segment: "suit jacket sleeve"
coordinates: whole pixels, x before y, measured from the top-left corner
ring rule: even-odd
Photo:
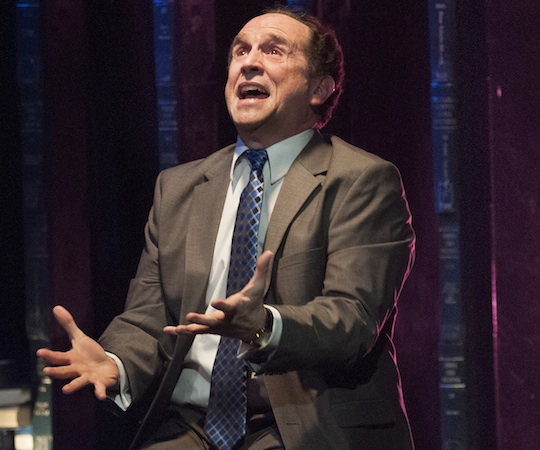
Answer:
[[[393,165],[365,152],[354,156],[348,150],[343,151],[334,144],[334,155],[320,187],[309,198],[287,231],[287,235],[276,255],[275,269],[268,296],[283,317],[283,330],[279,347],[261,367],[261,373],[272,373],[303,369],[333,370],[351,368],[369,353],[382,333],[392,334],[397,299],[413,262],[415,239],[410,216],[399,173]]]
[[[160,213],[162,193],[161,194],[162,174],[158,178],[155,190],[154,200],[145,229],[145,246],[142,253],[136,275],[131,281],[126,301],[125,310],[122,314],[114,318],[98,341],[104,348],[118,356],[122,361],[125,367],[129,382],[130,390],[134,403],[138,400],[147,392],[148,388],[158,382],[172,354],[174,343],[174,338],[162,332],[163,327],[173,321],[163,301],[158,250]]]

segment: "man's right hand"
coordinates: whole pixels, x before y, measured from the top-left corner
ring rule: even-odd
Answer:
[[[102,347],[94,340],[85,334],[79,329],[72,316],[63,306],[56,306],[53,310],[53,314],[60,325],[64,328],[70,339],[72,347],[69,351],[64,352],[54,351],[43,348],[37,350],[37,356],[42,358],[52,365],[43,369],[44,374],[55,379],[72,379],[69,383],[63,386],[62,390],[66,395],[77,391],[90,384],[94,385],[95,396],[100,400],[105,400],[107,396],[106,389],[117,389],[119,382],[119,371],[115,362],[107,355]]]

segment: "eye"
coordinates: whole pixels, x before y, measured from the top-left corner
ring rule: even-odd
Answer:
[[[238,46],[234,48],[232,54],[234,55],[232,56],[238,57],[245,56],[248,52],[247,48],[243,46]]]
[[[265,49],[264,53],[268,55],[277,56],[281,56],[283,53],[279,47],[270,47],[266,49]]]

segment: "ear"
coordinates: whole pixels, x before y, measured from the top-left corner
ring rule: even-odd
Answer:
[[[310,102],[311,106],[318,106],[324,104],[329,97],[335,92],[335,82],[333,78],[329,75],[325,75],[325,76],[314,78],[311,83],[311,95]]]

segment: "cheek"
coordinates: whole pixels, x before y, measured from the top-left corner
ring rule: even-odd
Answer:
[[[227,82],[225,86],[224,92],[224,96],[227,104],[231,104],[234,100],[235,96],[234,83],[232,82]]]
[[[230,96],[232,89],[231,84],[228,80],[225,86],[224,93],[226,98],[228,98]]]
[[[236,82],[237,78],[237,76],[235,76],[236,71],[235,73],[233,66],[230,66],[227,79],[225,86],[225,91],[226,93],[234,89],[234,86]]]
[[[309,84],[309,80],[302,69],[303,68],[298,67],[294,67],[287,71],[281,73],[280,79],[277,84],[281,84],[281,86],[289,92],[303,93],[308,91]]]
[[[306,83],[302,80],[296,79],[288,79],[282,84],[281,91],[281,96],[283,100],[293,104],[299,104],[307,101],[308,91],[308,87]]]

